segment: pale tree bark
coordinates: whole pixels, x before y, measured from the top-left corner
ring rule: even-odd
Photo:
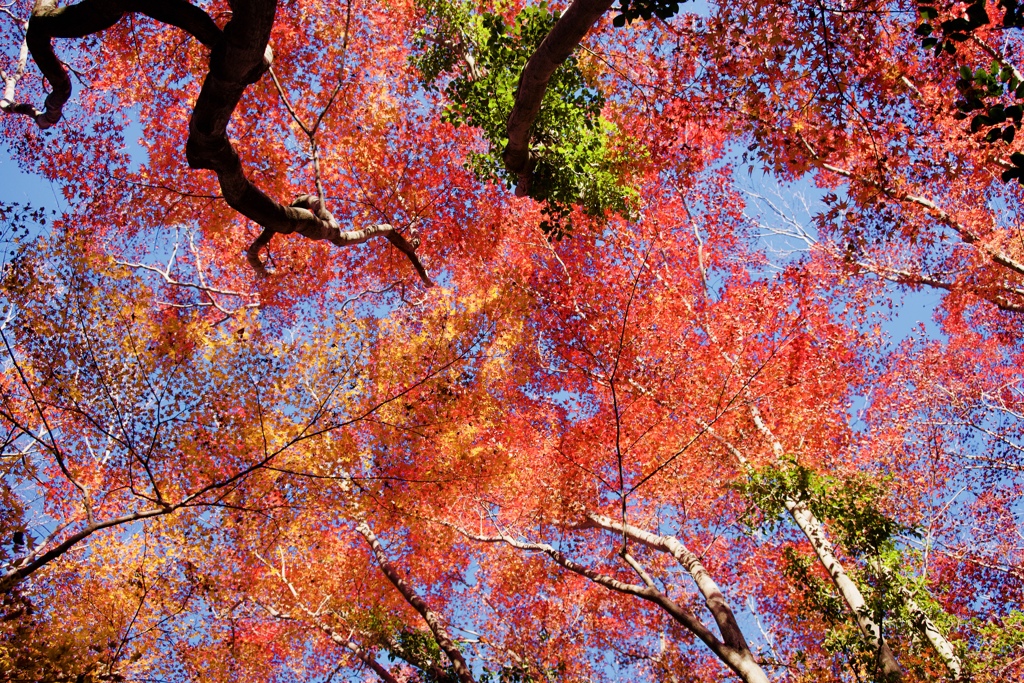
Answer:
[[[910,590],[904,585],[898,589],[913,623],[932,648],[949,672],[953,680],[960,681],[962,674],[962,662],[956,654],[955,648],[952,644],[942,633],[934,622],[918,604]],[[892,572],[877,561],[871,561],[870,565],[872,572],[877,576],[891,583],[893,579]]]
[[[896,682],[902,680],[902,671],[887,643],[880,627],[873,618],[862,594],[834,553],[834,549],[825,534],[823,525],[803,503],[788,496],[784,501],[785,508],[808,540],[820,562],[828,573],[843,600],[854,616],[858,626],[874,653],[879,672],[885,680]],[[781,461],[786,452],[783,445],[767,425],[748,386],[745,390],[750,415],[758,432],[769,443],[775,464]],[[706,432],[726,448],[736,459],[742,470],[750,472],[750,463],[739,449],[716,431],[709,423],[699,419],[699,423]],[[722,350],[722,356],[742,377],[742,371],[737,360]],[[703,327],[715,345],[721,343],[709,328]]]
[[[942,633],[934,622],[928,617],[926,612],[920,607],[909,593],[904,591],[903,595],[906,607],[918,629],[922,633],[945,666],[954,680],[958,681],[962,680],[962,663],[952,644]]]
[[[652,578],[628,552],[621,555],[625,561],[641,578],[643,585],[630,584],[575,562],[553,547],[544,543],[521,541],[501,532],[496,536],[474,534],[456,525],[445,522],[438,522],[452,529],[469,539],[485,543],[502,543],[521,550],[546,554],[558,565],[595,583],[611,590],[643,599],[660,607],[674,620],[699,638],[718,658],[747,683],[768,683],[769,679],[754,659],[744,640],[742,649],[718,639],[692,611],[676,602],[657,588]]]
[[[26,35],[26,46],[52,89],[42,110],[13,101],[13,93],[5,94],[3,111],[30,115],[41,129],[58,124],[73,89],[69,75],[52,49],[52,38],[85,37],[113,26],[126,13],[137,12],[185,31],[211,49],[209,69],[192,113],[185,152],[190,167],[215,171],[226,203],[264,229],[248,250],[247,260],[258,273],[267,274],[258,252],[277,234],[296,233],[310,240],[326,241],[340,247],[357,245],[375,237],[384,237],[407,256],[426,286],[433,286],[415,251],[420,242],[411,228],[408,240],[391,225],[382,224],[345,232],[319,199],[310,195],[302,195],[288,206],[271,199],[248,179],[226,130],[245,88],[259,80],[269,67],[273,57],[268,43],[276,11],[276,0],[233,0],[232,17],[222,31],[204,11],[183,0],[85,0],[59,9],[55,0],[36,0]]]
[[[381,545],[365,520],[355,528],[366,540],[381,570],[403,597],[421,616],[427,624],[442,651],[448,656],[461,683],[476,683],[474,678],[460,651],[445,627],[442,620],[397,572],[388,559]]]
[[[557,22],[528,61],[519,79],[513,108],[507,120],[507,131],[508,143],[502,154],[506,168],[518,177],[516,192],[517,196],[525,196],[529,191],[533,166],[529,148],[532,127],[540,110],[542,101],[549,81],[554,72],[570,55],[593,26],[612,5],[613,0],[575,0]]]
[[[348,650],[361,662],[370,669],[385,683],[399,683],[395,676],[378,662],[371,652],[354,641],[351,636],[342,636],[335,628],[324,622],[319,609],[315,611],[310,609],[300,597],[299,592],[291,581],[287,577],[283,556],[279,569],[261,557],[257,553],[257,558],[288,588],[294,599],[296,607],[307,617],[314,626],[328,636],[332,641]],[[292,616],[278,609],[273,605],[258,601],[251,601],[266,611],[274,618],[284,620],[295,620]]]
[[[748,644],[725,597],[697,555],[691,551],[674,536],[655,534],[629,524],[624,524],[609,517],[592,513],[587,513],[588,525],[622,534],[633,540],[660,551],[669,553],[684,567],[693,579],[705,601],[718,626],[724,642],[736,650],[752,658]]]
[[[858,625],[875,654],[878,667],[886,680],[899,680],[902,674],[893,654],[885,641],[880,627],[873,617],[871,611],[858,587],[852,580],[836,556],[832,545],[825,536],[823,525],[803,503],[788,498],[785,502],[786,508],[798,526],[807,538],[821,563],[828,573],[844,601],[854,615]]]
[[[873,617],[865,599],[836,556],[832,545],[826,537],[823,525],[803,502],[787,497],[783,504],[810,543],[821,564],[825,568],[843,599],[854,616],[861,631],[875,655],[876,665],[886,681],[898,681],[902,679],[902,672],[891,650],[885,640],[880,626]],[[784,456],[784,449],[782,444],[766,424],[756,404],[751,402],[749,407],[751,416],[758,431],[770,444],[774,456],[778,461]]]

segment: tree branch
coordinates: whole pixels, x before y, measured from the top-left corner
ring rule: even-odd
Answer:
[[[519,541],[499,531],[499,536],[488,536],[471,533],[451,523],[437,522],[455,530],[468,539],[486,543],[504,543],[517,549],[544,553],[562,567],[611,590],[641,598],[659,606],[673,619],[699,638],[719,659],[748,683],[768,683],[768,679],[748,651],[742,652],[719,640],[690,610],[676,602],[656,588],[647,573],[626,553],[623,558],[644,579],[645,585],[637,585],[624,582],[575,562],[549,544]]]
[[[306,604],[300,600],[297,589],[285,576],[270,564],[257,555],[258,559],[266,565],[286,586],[295,598],[297,607],[310,618],[314,626],[320,630],[335,643],[345,648],[354,654],[356,658],[376,673],[379,678],[386,683],[398,683],[397,679],[384,667],[378,662],[372,654],[349,637],[343,636],[332,627],[321,619],[318,613],[310,610]],[[294,618],[284,613],[272,606],[253,600],[253,603],[265,610],[275,619],[290,620]]]
[[[356,529],[366,540],[383,573],[402,595],[405,600],[423,617],[440,647],[448,657],[461,683],[476,683],[469,668],[452,638],[445,628],[440,618],[397,572],[390,563],[378,540],[366,522],[359,523]]]
[[[184,0],[86,0],[58,9],[55,0],[36,0],[26,35],[27,48],[53,90],[45,99],[45,109],[40,111],[11,103],[3,109],[32,115],[40,129],[51,127],[61,119],[63,108],[73,91],[68,73],[52,49],[52,38],[84,37],[111,27],[127,12],[140,12],[158,21],[181,28],[211,49],[209,70],[192,113],[185,152],[190,167],[215,171],[225,200],[234,209],[265,229],[247,252],[247,260],[260,275],[266,272],[257,255],[275,233],[287,234],[296,233],[314,241],[328,241],[339,247],[356,245],[378,236],[385,237],[409,258],[426,287],[433,286],[415,251],[419,243],[413,230],[408,239],[386,224],[345,232],[323,207],[301,197],[287,207],[268,197],[246,177],[239,157],[227,135],[227,125],[245,89],[260,79],[274,58],[268,43],[276,11],[276,0],[237,0],[232,3],[232,17],[222,32],[205,12]]]
[[[735,618],[734,614],[721,591],[698,557],[676,538],[669,535],[661,536],[628,524],[624,524],[603,515],[588,513],[586,525],[618,533],[654,549],[671,554],[690,574],[702,595],[709,610],[713,615],[725,642],[738,651],[750,654],[749,647]]]
[[[528,61],[519,79],[514,105],[507,121],[507,132],[508,142],[502,155],[507,169],[518,176],[516,196],[525,196],[529,191],[533,167],[529,147],[532,127],[537,116],[549,81],[555,70],[565,61],[591,28],[612,5],[613,0],[575,0],[557,22]]]

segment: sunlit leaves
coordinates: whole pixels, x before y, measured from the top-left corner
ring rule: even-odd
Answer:
[[[518,180],[505,169],[502,154],[506,144],[505,125],[513,106],[520,71],[560,15],[544,5],[524,8],[511,24],[500,14],[472,14],[457,3],[440,2],[432,5],[427,17],[439,23],[423,56],[416,58],[426,84],[433,85],[445,72],[454,71],[454,76],[444,89],[449,102],[442,116],[451,123],[479,128],[488,142],[488,153],[471,153],[469,162],[480,180],[494,179],[510,187]],[[610,211],[629,216],[635,203],[635,192],[621,176],[625,158],[610,145],[616,127],[601,116],[606,100],[595,83],[585,77],[574,54],[559,67],[548,84],[540,112],[532,129],[531,158],[533,176],[528,195],[542,203],[545,217],[540,227],[554,239],[572,232],[571,214],[573,206],[580,206],[589,216],[602,217]]]

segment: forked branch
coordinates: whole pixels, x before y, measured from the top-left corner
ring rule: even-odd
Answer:
[[[276,11],[276,0],[235,0],[232,4],[232,17],[222,31],[207,13],[184,0],[85,0],[59,9],[55,0],[36,0],[26,35],[26,46],[51,87],[42,110],[13,101],[13,92],[4,99],[3,111],[30,115],[41,129],[51,127],[61,119],[64,106],[72,93],[71,77],[52,49],[52,38],[84,37],[104,30],[115,24],[125,13],[136,12],[184,30],[211,49],[209,68],[190,120],[186,157],[190,167],[215,171],[226,203],[264,229],[249,249],[246,258],[259,275],[267,273],[258,253],[277,234],[297,233],[310,240],[327,241],[339,247],[356,245],[375,237],[384,237],[409,258],[426,287],[433,286],[415,251],[419,243],[413,230],[408,239],[387,223],[345,232],[320,203],[304,195],[288,206],[271,199],[247,178],[238,155],[227,134],[227,125],[245,89],[260,79],[274,59],[268,43]]]
[[[697,555],[672,535],[659,535],[603,515],[588,513],[585,525],[622,534],[635,541],[657,550],[671,554],[690,574],[702,595],[718,626],[724,642],[738,651],[750,656],[749,647],[728,603],[718,586]]]
[[[747,683],[768,683],[768,679],[747,648],[745,642],[742,650],[718,639],[689,608],[680,604],[658,589],[649,575],[630,554],[623,552],[623,558],[643,580],[643,585],[631,584],[573,561],[550,544],[518,540],[499,530],[498,535],[476,534],[451,523],[433,520],[456,531],[468,539],[483,543],[496,544],[502,543],[522,551],[543,553],[564,568],[612,591],[641,598],[658,606],[672,618],[696,636],[724,663]]]

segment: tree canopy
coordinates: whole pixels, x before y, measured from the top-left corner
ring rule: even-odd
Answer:
[[[1024,9],[1014,0],[961,2],[575,0],[553,4],[503,0],[230,0],[13,1],[0,6],[1,128],[11,164],[52,184],[56,204],[44,210],[0,194],[0,681],[341,681],[512,683],[628,681],[1007,681],[1024,672],[1024,137],[1016,135],[1024,117]],[[908,327],[900,313],[926,295],[934,319]]]

